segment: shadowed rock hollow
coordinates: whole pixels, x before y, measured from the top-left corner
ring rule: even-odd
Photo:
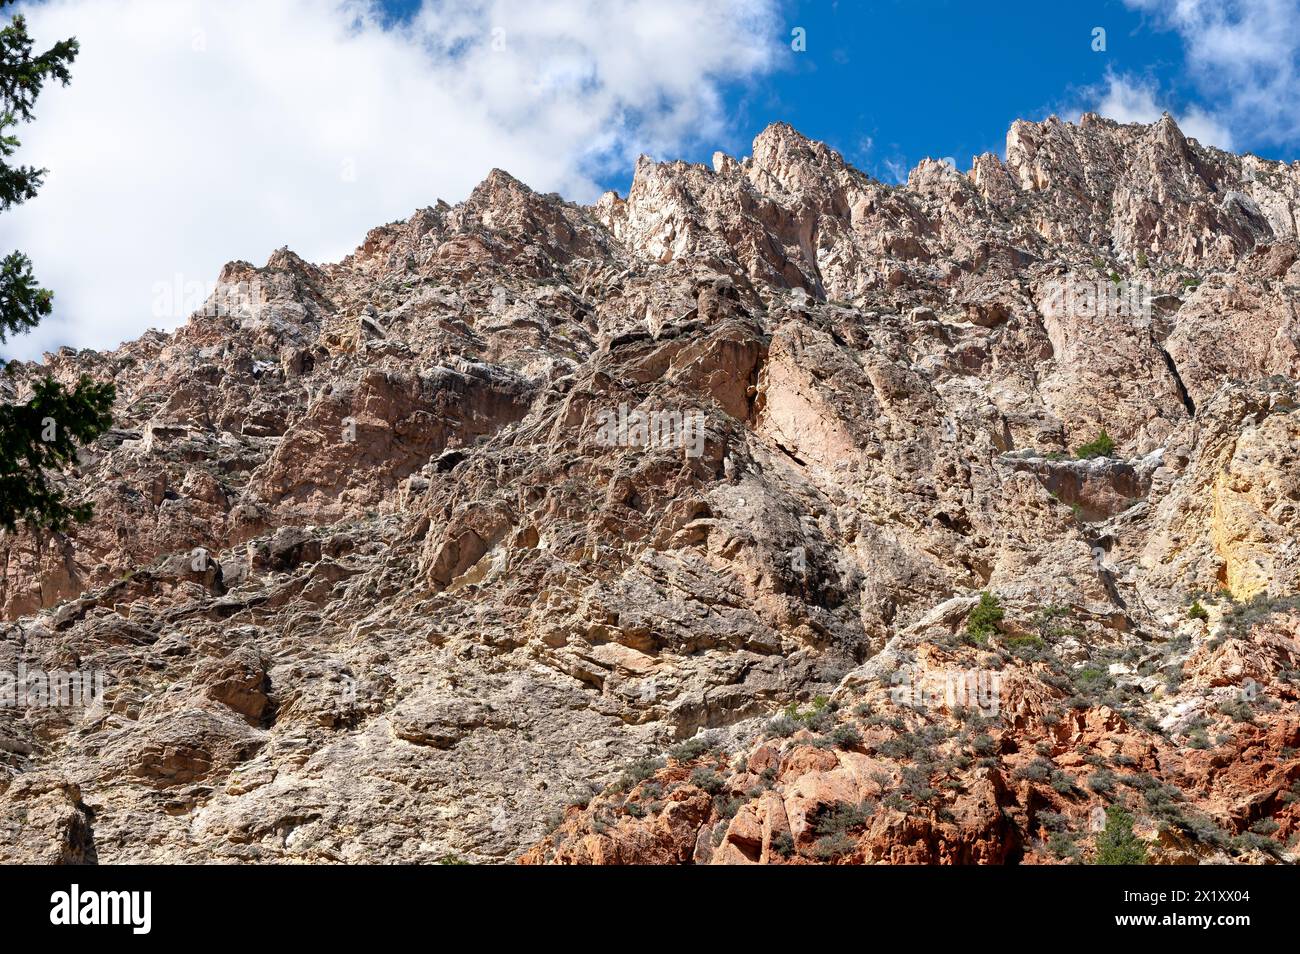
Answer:
[[[96,518],[67,537],[0,533],[1,670],[104,673],[104,697],[87,708],[0,701],[0,860],[122,862],[372,862],[395,861],[1048,863],[1091,857],[1097,808],[1126,804],[1154,861],[1292,861],[1300,816],[1299,617],[1300,425],[1299,167],[1202,148],[1171,121],[1124,126],[1090,115],[1077,124],[1016,122],[1003,159],[984,154],[967,174],[927,159],[899,187],[880,184],[783,124],[767,128],[743,161],[718,153],[711,167],[640,159],[629,194],[574,206],[494,170],[462,205],[438,204],[375,230],[342,262],[315,266],[282,249],[263,266],[229,263],[214,298],[175,333],[150,332],[110,353],[63,350],[0,384],[17,401],[36,374],[91,375],[118,385],[117,425],[66,479]],[[986,590],[1005,614],[987,636],[967,638],[966,618]],[[1117,442],[1112,458],[1073,459],[1103,429]],[[1095,307],[1114,288],[1136,307]],[[968,677],[980,705],[951,688]]]

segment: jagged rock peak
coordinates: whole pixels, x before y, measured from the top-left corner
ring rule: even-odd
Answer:
[[[713,166],[639,159],[630,194],[579,207],[494,170],[468,197],[371,230],[353,256],[317,267],[282,248],[261,268],[233,261],[220,274],[249,293],[217,299],[174,333],[150,332],[110,353],[64,350],[0,378],[4,400],[22,401],[41,374],[115,382],[115,427],[58,479],[96,518],[64,535],[0,532],[0,674],[80,668],[106,676],[103,698],[83,706],[2,698],[0,860],[250,862],[476,861],[718,863],[1056,863],[1097,853],[1090,818],[1123,789],[1139,836],[1159,863],[1293,861],[1300,822],[1300,598],[1300,371],[1299,167],[1231,155],[1183,138],[1172,124],[1126,125],[1091,117],[1012,125],[1005,161],[981,155],[967,175],[927,160],[900,186],[881,185],[782,123],[761,132],[749,158],[716,157]]]

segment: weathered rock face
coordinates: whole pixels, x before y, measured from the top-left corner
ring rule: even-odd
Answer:
[[[1015,123],[1004,161],[981,156],[969,174],[926,160],[897,188],[876,182],[783,124],[762,132],[743,161],[719,154],[711,168],[641,159],[630,193],[580,208],[494,171],[461,206],[441,204],[374,231],[341,263],[315,266],[282,249],[262,267],[232,262],[211,302],[174,334],[151,332],[109,354],[63,351],[0,382],[11,401],[39,374],[109,378],[118,385],[117,425],[65,479],[97,514],[68,537],[0,534],[0,859],[42,861],[510,861],[589,863],[1041,863],[1091,855],[1094,808],[1124,803],[1155,861],[1291,861],[1300,808],[1300,716],[1296,711],[1300,415],[1298,294],[1300,167],[1225,154],[1186,140],[1171,121],[1125,127],[1090,115],[1080,125]],[[1005,616],[976,640],[963,635],[981,590],[995,593]],[[1111,457],[1072,457],[1104,429],[1117,445]]]
[[[727,747],[720,736],[670,750],[666,757],[634,763],[587,807],[570,806],[554,832],[523,855],[525,863],[892,864],[1053,864],[1091,860],[1103,807],[1123,803],[1136,818],[1135,833],[1146,841],[1150,864],[1293,862],[1287,847],[1300,829],[1300,725],[1296,710],[1297,622],[1294,609],[1270,613],[1256,605],[1265,622],[1242,613],[1214,640],[1203,627],[1181,637],[1193,648],[1135,644],[1106,654],[1087,649],[1093,665],[1071,667],[1083,629],[1052,624],[1041,643],[1009,629],[981,651],[963,643],[943,611],[898,635],[884,651],[846,677],[834,694],[771,720],[750,739]]]

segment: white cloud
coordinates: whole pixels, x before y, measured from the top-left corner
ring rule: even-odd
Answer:
[[[1295,0],[1124,0],[1128,6],[1151,14],[1160,25],[1175,30],[1184,43],[1188,70],[1210,112],[1204,114],[1216,128],[1230,130],[1236,140],[1275,146],[1295,146],[1300,140],[1300,11]]]
[[[909,169],[904,158],[899,156],[892,156],[882,160],[882,165],[888,175],[894,183],[899,184],[905,183],[908,178]]]
[[[82,45],[69,88],[48,87],[37,103],[37,122],[20,128],[23,161],[50,168],[40,196],[0,217],[0,245],[29,253],[40,281],[55,291],[56,313],[29,336],[9,340],[3,353],[26,358],[59,344],[109,348],[151,326],[173,327],[186,316],[153,314],[156,285],[212,281],[223,262],[240,257],[258,263],[283,243],[313,261],[335,260],[353,249],[372,225],[401,218],[439,198],[457,202],[493,167],[502,167],[537,189],[590,201],[602,172],[629,165],[637,153],[666,154],[725,134],[722,84],[773,70],[781,36],[770,0],[429,0],[408,23],[387,26],[370,0],[129,0],[53,0],[24,8],[38,47],[75,34]]]
[[[1154,83],[1108,72],[1104,84],[1091,92],[1097,100],[1091,108],[1099,114],[1122,123],[1151,123],[1159,120],[1165,110],[1156,104],[1157,90]],[[1197,107],[1192,107],[1179,114],[1170,111],[1185,135],[1195,138],[1203,144],[1231,150],[1235,147],[1232,132],[1209,113]]]

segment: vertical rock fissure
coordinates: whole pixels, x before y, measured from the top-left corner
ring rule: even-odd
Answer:
[[[1195,417],[1196,411],[1195,404],[1188,391],[1177,368],[1176,363],[1172,357],[1164,347],[1160,346],[1159,351],[1175,383],[1181,400],[1190,417]]]

